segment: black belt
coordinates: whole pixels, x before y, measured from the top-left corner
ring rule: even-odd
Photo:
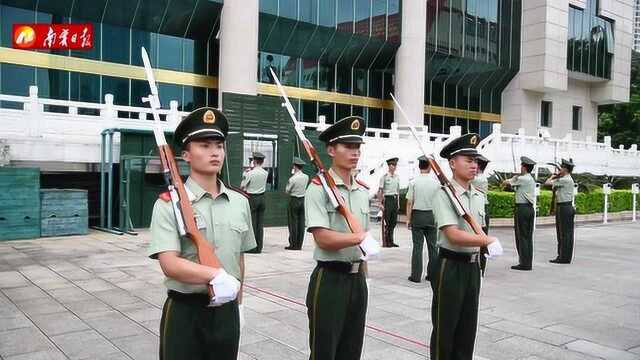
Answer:
[[[533,204],[526,202],[528,203],[516,203],[516,206],[519,207],[533,207]]]
[[[248,193],[249,196],[261,196],[265,194],[264,192],[262,193]]]
[[[384,195],[384,197],[393,197],[394,198],[399,196],[397,195]]]
[[[439,252],[440,257],[441,257],[455,261],[467,263],[479,263],[480,254],[478,252],[470,253],[462,253],[453,251],[440,247]]]
[[[291,198],[302,199],[304,199],[304,195],[302,196],[298,196],[290,195]]]
[[[569,201],[570,202],[559,202],[555,204],[558,206],[564,206],[569,205],[573,206],[573,202]]]
[[[204,293],[183,293],[173,290],[168,290],[167,295],[170,298],[177,301],[190,303],[207,305],[210,301],[209,295]]]
[[[347,274],[355,274],[359,273],[362,268],[364,263],[361,261],[353,262],[331,261],[317,261],[318,267],[337,272]]]

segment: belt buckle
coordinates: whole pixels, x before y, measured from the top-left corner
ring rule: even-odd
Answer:
[[[352,262],[351,265],[350,274],[355,274],[359,273],[360,268],[361,264],[360,262]]]
[[[471,255],[470,253],[470,258],[469,262],[471,263],[475,263],[478,262],[479,253],[472,253]]]

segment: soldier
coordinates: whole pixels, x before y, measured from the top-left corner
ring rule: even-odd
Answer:
[[[440,183],[430,176],[430,164],[425,156],[418,157],[418,166],[421,172],[416,179],[409,184],[408,191],[406,196],[407,202],[407,224],[412,233],[413,248],[411,260],[411,274],[407,280],[418,283],[421,282],[421,278],[423,270],[423,246],[426,239],[429,260],[428,259],[426,280],[430,282],[435,271],[433,268],[437,261],[437,249],[436,245],[437,237],[437,230],[433,213],[433,200],[440,189]]]
[[[434,211],[436,222],[439,228],[439,267],[432,284],[434,291],[432,310],[433,331],[431,335],[431,359],[436,360],[463,359],[473,359],[478,318],[478,305],[481,280],[481,270],[479,265],[480,247],[487,247],[489,257],[502,255],[502,248],[497,238],[484,235],[476,235],[455,209],[451,201],[444,189],[438,192],[434,204]],[[471,133],[453,140],[441,149],[440,156],[449,160],[449,165],[453,174],[452,184],[463,206],[480,225],[484,224],[484,196],[469,183],[476,176],[477,166],[475,159],[478,155],[476,148],[480,136]]]
[[[254,167],[250,170],[246,172],[241,184],[241,189],[248,193],[253,227],[257,244],[256,248],[248,252],[251,253],[261,253],[263,248],[263,223],[265,207],[265,202],[264,195],[266,188],[268,173],[262,166],[264,162],[265,155],[259,152],[253,152],[253,161]]]
[[[490,219],[489,208],[488,193],[489,189],[488,178],[485,174],[485,170],[490,160],[482,155],[479,154],[476,158],[476,161],[478,165],[478,173],[471,183],[476,189],[482,193],[485,199],[485,225],[482,230],[487,234],[489,233]]]
[[[305,223],[304,212],[304,196],[309,181],[309,177],[302,170],[305,164],[303,160],[298,157],[294,157],[293,162],[293,174],[289,179],[285,191],[290,196],[289,200],[288,215],[289,241],[289,246],[284,248],[288,250],[300,250],[302,246],[304,238]]]
[[[338,189],[351,213],[362,225],[364,233],[352,233],[342,215],[337,211],[322,186],[318,177],[313,179],[306,192],[305,201],[306,220],[308,231],[312,234],[316,244],[314,255],[317,265],[311,274],[306,300],[310,333],[310,359],[332,360],[337,359],[360,359],[363,343],[368,294],[365,269],[366,263],[362,258],[361,248],[372,246],[377,252],[379,248],[376,242],[367,231],[369,227],[369,202],[368,189],[365,184],[356,180],[352,173],[358,162],[365,126],[364,120],[356,115],[342,119],[319,134],[319,139],[326,144],[327,153],[332,159],[331,167],[328,171],[334,179]]]
[[[383,235],[383,247],[398,247],[398,245],[394,243],[394,230],[396,226],[399,207],[399,188],[400,182],[399,175],[395,173],[397,165],[398,159],[397,157],[387,159],[388,173],[382,176],[379,186],[378,197],[383,207],[383,220],[385,223],[385,231]]]
[[[166,278],[164,283],[168,290],[168,297],[164,304],[160,325],[160,359],[236,359],[238,354],[239,338],[242,321],[242,293],[240,283],[244,278],[244,253],[256,246],[251,224],[249,203],[245,196],[227,187],[218,176],[222,168],[225,157],[225,138],[228,132],[227,119],[223,113],[213,108],[201,108],[190,113],[177,127],[175,133],[176,145],[182,148],[182,158],[190,164],[190,176],[184,184],[192,204],[197,226],[214,248],[223,268],[213,268],[198,264],[196,249],[190,239],[180,237],[169,194],[164,192],[154,205],[151,223],[151,241],[148,252],[150,257],[158,260]],[[237,299],[211,307],[207,287],[214,286],[217,290],[220,283],[228,283],[230,289],[237,291]]]
[[[514,224],[516,248],[518,252],[519,260],[518,265],[511,266],[511,269],[528,271],[532,269],[533,251],[533,237],[535,213],[535,194],[536,184],[535,180],[531,174],[536,163],[524,155],[521,159],[521,174],[504,181],[503,184],[508,185],[515,189],[515,201]]]
[[[554,259],[550,260],[551,263],[568,264],[573,260],[574,234],[574,226],[575,210],[573,206],[574,194],[574,183],[571,174],[575,165],[570,158],[569,160],[562,159],[559,173],[551,176],[544,184],[551,185],[556,192],[556,206],[555,217],[558,246],[557,245],[558,256]]]

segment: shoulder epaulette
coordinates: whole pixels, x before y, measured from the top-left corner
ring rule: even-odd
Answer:
[[[317,185],[322,185],[321,181],[320,180],[319,176],[314,176],[311,180],[311,182]]]
[[[368,190],[369,190],[369,186],[364,182],[360,180],[356,179],[355,178],[356,183],[357,183],[361,186]]]
[[[169,192],[167,191],[166,191],[159,194],[158,198],[166,202],[167,202],[171,201],[171,197]]]

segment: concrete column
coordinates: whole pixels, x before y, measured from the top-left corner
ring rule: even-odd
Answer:
[[[259,0],[244,0],[240,1],[225,1],[221,16],[219,74],[218,82],[220,107],[222,107],[222,93],[235,93],[255,96],[257,92],[258,40],[259,8]]]
[[[402,26],[401,45],[396,55],[395,70],[395,96],[411,120],[419,126],[423,125],[424,110],[425,68],[426,36],[426,1],[404,1],[402,5]],[[395,123],[402,124],[406,123],[396,108],[394,114]]]

